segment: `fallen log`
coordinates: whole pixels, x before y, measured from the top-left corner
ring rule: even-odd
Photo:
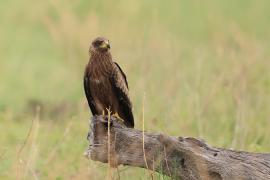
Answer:
[[[220,180],[258,179],[263,180],[270,179],[270,153],[255,153],[231,150],[220,148],[211,147],[202,140],[190,137],[172,137],[167,135],[161,134],[144,133],[139,130],[127,128],[117,119],[112,116],[108,122],[108,117],[100,116],[94,116],[90,124],[90,130],[88,135],[88,139],[90,144],[86,153],[87,157],[95,161],[99,161],[104,163],[108,163],[112,166],[125,165],[139,167],[149,169],[171,177],[174,179],[193,180],[203,179]]]

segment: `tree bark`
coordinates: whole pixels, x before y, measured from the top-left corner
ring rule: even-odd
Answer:
[[[134,166],[153,170],[176,179],[190,180],[205,179],[221,180],[258,179],[262,180],[270,179],[270,153],[253,153],[240,151],[236,151],[220,148],[211,147],[202,140],[190,137],[172,137],[167,135],[161,134],[144,133],[139,130],[127,128],[117,119],[112,116],[108,122],[108,117],[98,116],[94,116],[90,124],[90,131],[88,135],[88,139],[90,144],[85,156],[93,160],[108,163],[114,167],[121,165]]]

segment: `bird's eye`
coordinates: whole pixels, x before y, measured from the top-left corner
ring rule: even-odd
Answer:
[[[93,44],[96,46],[100,46],[102,43],[102,41],[97,41]]]

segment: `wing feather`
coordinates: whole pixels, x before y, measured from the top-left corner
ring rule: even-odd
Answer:
[[[116,71],[114,72],[116,73],[111,76],[110,80],[112,88],[116,96],[119,101],[119,107],[123,117],[121,117],[121,114],[120,115],[121,119],[122,118],[126,121],[124,122],[127,126],[128,127],[134,127],[134,119],[132,111],[132,105],[130,99],[128,95],[128,85],[125,74],[123,72],[119,65],[116,63],[115,62]],[[123,81],[124,79],[124,83]]]
[[[124,80],[127,87],[127,89],[129,89],[127,79],[125,74],[121,68],[118,64],[119,63],[114,62],[115,66],[116,65],[120,72]]]
[[[87,100],[91,111],[93,115],[96,115],[97,113],[97,111],[95,103],[93,98],[91,94],[90,85],[90,81],[89,83],[90,77],[90,75],[86,73],[85,72],[84,79],[84,89]]]

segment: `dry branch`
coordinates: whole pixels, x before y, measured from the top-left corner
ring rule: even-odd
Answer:
[[[110,165],[114,167],[121,165],[126,165],[144,168],[148,167],[153,170],[171,177],[174,179],[193,180],[202,179],[221,179],[228,180],[251,179],[258,179],[262,180],[270,179],[270,154],[243,152],[211,147],[201,140],[194,138],[173,137],[161,134],[157,134],[145,133],[144,143],[147,166],[144,157],[143,150],[142,131],[134,129],[127,128],[118,120],[113,117],[110,120],[110,156],[108,156],[108,122],[107,117],[96,116],[91,119],[90,130],[88,137],[90,144],[88,149],[86,155],[93,160],[108,163],[108,157],[110,157]]]

